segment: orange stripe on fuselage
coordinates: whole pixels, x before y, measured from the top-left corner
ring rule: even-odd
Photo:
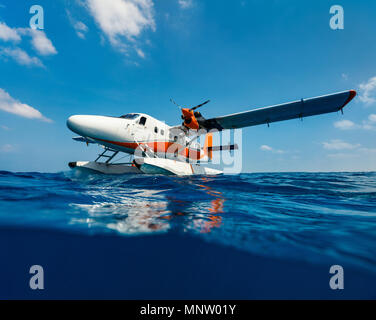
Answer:
[[[190,159],[199,160],[201,155],[200,150],[191,149],[187,148],[181,149],[182,145],[172,142],[167,141],[161,142],[156,141],[148,142],[142,142],[139,144],[132,142],[122,142],[112,141],[101,139],[96,139],[104,142],[129,149],[135,150],[140,145],[146,145],[150,148],[155,152],[160,153],[167,153],[172,154],[176,153],[180,149],[179,155],[183,156]]]

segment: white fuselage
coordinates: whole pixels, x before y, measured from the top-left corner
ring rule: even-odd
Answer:
[[[67,121],[67,125],[70,130],[85,138],[93,140],[97,143],[118,151],[134,154],[137,148],[145,146],[157,154],[163,154],[168,157],[179,151],[179,154],[185,153],[185,147],[188,141],[189,141],[185,134],[179,135],[174,135],[170,126],[148,115],[138,113],[136,114],[129,114],[122,117],[97,116],[87,115],[75,115],[70,117]],[[201,146],[196,143],[193,143],[189,146],[191,155],[193,149],[200,153]]]

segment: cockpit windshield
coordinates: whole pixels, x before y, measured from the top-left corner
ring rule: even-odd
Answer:
[[[120,118],[126,119],[133,120],[137,119],[139,116],[139,114],[128,114],[120,116]]]

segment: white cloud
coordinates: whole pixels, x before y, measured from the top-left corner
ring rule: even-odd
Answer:
[[[370,122],[376,122],[376,114],[370,114],[368,118]]]
[[[88,28],[83,22],[79,21],[77,21],[73,26],[76,31],[77,35],[81,38],[84,39],[86,36],[87,31],[88,33]]]
[[[368,123],[364,123],[362,127],[364,130],[376,130],[376,127],[373,125]]]
[[[43,31],[37,30],[32,30],[31,28],[32,40],[32,44],[35,49],[42,55],[52,55],[57,54],[57,50],[56,49],[53,45],[50,39],[48,39]]]
[[[7,26],[4,22],[0,22],[0,39],[5,41],[20,42],[23,36],[31,36],[31,43],[35,50],[41,55],[47,55],[58,54],[50,39],[47,38],[46,34],[42,31],[38,30],[34,30],[30,28],[11,28]],[[44,66],[40,59],[36,57],[32,57],[24,50],[16,46],[5,47],[0,48],[0,55],[4,58],[10,58],[16,61],[20,65],[44,67]]]
[[[338,139],[334,139],[328,142],[323,142],[322,144],[325,149],[330,150],[348,150],[355,149],[360,147],[360,144],[351,144]]]
[[[262,145],[261,147],[260,145],[260,150],[268,152],[276,153],[281,154],[285,152],[282,150],[275,149],[267,145]]]
[[[148,29],[155,30],[154,11],[154,5],[152,0],[109,0],[105,1],[101,0],[86,0],[86,6],[100,28],[109,40],[112,45],[122,52],[126,52],[129,45],[129,43],[134,43],[137,37],[139,37],[143,31]]]
[[[11,58],[21,65],[32,66],[44,67],[43,63],[41,62],[39,58],[35,57],[30,57],[27,52],[19,48],[4,48],[0,50],[0,56],[7,57]]]
[[[359,144],[355,145],[353,145],[354,147],[350,153],[340,152],[329,154],[328,153],[327,157],[332,158],[344,159],[355,158],[363,158],[376,155],[376,148],[371,148],[363,147]]]
[[[368,120],[364,121],[363,120],[362,128],[366,130],[376,130],[376,114],[371,114],[368,116]]]
[[[367,154],[369,154],[376,153],[376,148],[371,148],[363,147],[359,149],[361,151]]]
[[[2,22],[0,22],[0,39],[4,41],[13,41],[17,42],[21,40],[21,36],[18,34],[17,30],[11,28],[6,25],[6,23]]]
[[[178,2],[180,6],[182,9],[186,9],[192,7],[193,3],[193,1],[191,0],[178,0]]]
[[[359,84],[359,88],[360,92],[359,97],[360,101],[361,101],[367,105],[370,105],[376,102],[376,77],[371,77],[367,82]]]
[[[349,76],[348,78],[348,74],[344,73],[342,73],[341,76],[343,80],[348,80]]]
[[[140,49],[136,49],[137,54],[142,58],[145,58],[145,53]]]
[[[272,151],[273,150],[270,146],[266,145],[262,145],[260,148],[260,150],[265,151]]]
[[[4,125],[0,125],[1,129],[5,130],[6,131],[10,130],[9,127],[8,127]]]
[[[13,145],[9,144],[4,144],[6,145],[2,145],[0,148],[0,152],[3,153],[7,153],[15,151],[15,147]]]
[[[79,21],[74,18],[69,10],[66,10],[66,11],[69,21],[73,27],[76,32],[77,36],[81,38],[81,39],[85,39],[86,35],[86,34],[89,30],[89,29],[86,24],[85,24],[81,21]]]
[[[328,154],[327,157],[336,159],[340,159],[355,158],[360,156],[359,154],[355,153],[335,153],[333,154]]]
[[[52,122],[53,121],[49,119],[44,116],[36,109],[15,99],[9,95],[6,91],[1,88],[0,89],[0,110],[10,113],[15,114],[19,116],[31,119],[37,119],[48,122]]]
[[[354,129],[371,130],[376,130],[376,114],[370,114],[367,120],[363,120],[361,124],[354,123],[353,121],[347,120],[343,120],[335,122],[334,123],[334,127],[341,130],[350,130]]]
[[[32,28],[18,28],[19,32],[24,35],[28,35],[31,37],[31,41],[32,45],[37,52],[41,55],[47,56],[48,55],[53,55],[57,54],[57,51],[52,42],[46,35],[44,31],[31,29]]]
[[[347,130],[356,128],[356,127],[355,123],[349,120],[342,120],[334,123],[334,127],[343,130]]]

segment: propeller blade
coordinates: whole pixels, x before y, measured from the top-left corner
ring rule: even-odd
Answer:
[[[196,106],[190,109],[191,110],[193,111],[197,109],[210,102],[210,100],[208,100],[204,102],[203,103]]]
[[[179,105],[171,98],[170,97],[170,102],[174,104],[181,109],[180,105]]]

